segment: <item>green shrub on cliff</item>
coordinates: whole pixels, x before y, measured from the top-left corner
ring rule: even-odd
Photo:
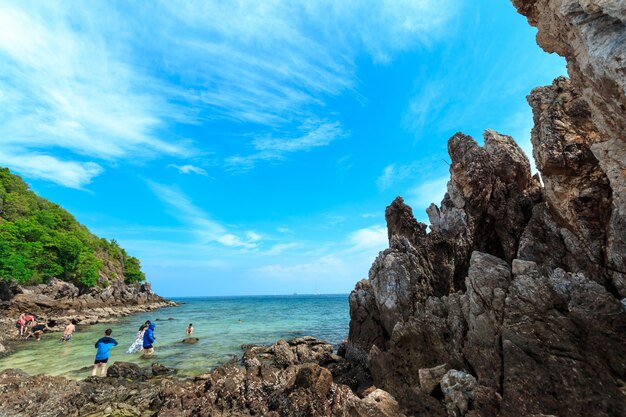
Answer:
[[[12,174],[7,168],[0,168],[0,280],[15,281],[24,284],[44,283],[54,277],[83,286],[90,287],[104,284],[99,282],[99,275],[107,276],[111,274],[103,260],[109,260],[108,264],[115,264],[123,271],[124,279],[128,284],[145,280],[145,275],[141,270],[139,260],[128,255],[115,240],[110,241],[93,235],[87,228],[76,221],[72,215],[58,205],[36,195],[20,177]]]

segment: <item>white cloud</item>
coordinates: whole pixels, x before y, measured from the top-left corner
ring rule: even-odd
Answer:
[[[248,239],[244,239],[238,236],[229,233],[224,235],[217,238],[217,241],[221,243],[226,246],[233,247],[239,247],[247,249],[256,249],[257,245],[254,240]]]
[[[93,178],[101,173],[102,169],[98,164],[91,162],[86,162],[64,161],[48,155],[38,154],[17,154],[0,150],[0,164],[9,166],[18,172],[33,178],[47,180],[71,188],[80,189],[91,182]]]
[[[349,235],[348,242],[350,245],[349,251],[366,251],[373,252],[382,250],[388,246],[388,238],[387,227],[380,225],[376,225],[370,227],[357,230]]]
[[[301,279],[307,279],[323,277],[329,274],[338,273],[340,269],[344,269],[347,265],[342,260],[335,255],[329,254],[316,259],[311,262],[290,264],[291,265],[275,264],[261,266],[253,269],[252,272],[261,275],[274,278],[291,279],[294,277]]]
[[[84,16],[83,12],[50,3],[39,3],[29,9],[27,4],[3,3],[0,7],[0,102],[3,110],[0,116],[0,142],[15,149],[22,156],[47,154],[63,149],[83,158],[111,160],[122,158],[132,153],[134,158],[147,157],[159,153],[185,154],[185,150],[176,144],[158,139],[154,134],[162,123],[163,113],[170,107],[162,100],[149,94],[145,85],[153,82],[150,78],[136,73],[134,69],[119,59],[108,43],[91,27],[90,22],[80,22],[81,18],[94,18],[96,15]],[[54,163],[46,167],[46,174],[38,176],[71,187],[81,186],[103,170],[94,163],[76,162],[67,160],[63,163]],[[33,169],[25,169],[10,161],[3,162],[31,177]],[[67,180],[68,168],[74,171],[78,180]]]
[[[450,176],[444,176],[442,177],[433,179],[422,183],[414,187],[408,191],[408,197],[407,199],[408,203],[413,209],[415,213],[422,213],[432,202],[439,206],[447,190],[447,184]]]
[[[295,2],[276,0],[269,3],[246,0],[236,3],[185,0],[153,2],[149,8],[139,3],[88,2],[72,4],[44,2],[0,3],[0,143],[13,146],[20,155],[63,153],[65,162],[86,167],[84,178],[101,173],[86,162],[141,160],[167,155],[187,156],[194,151],[188,142],[172,141],[171,127],[176,123],[208,124],[217,119],[249,123],[255,153],[231,158],[233,165],[253,166],[257,160],[281,160],[286,154],[326,146],[345,132],[327,105],[332,98],[349,93],[359,104],[365,100],[358,92],[356,61],[365,53],[377,62],[389,62],[396,53],[428,44],[444,35],[447,21],[456,8],[456,0],[388,0],[372,3],[364,0]],[[86,184],[86,179],[67,182],[63,168],[52,166],[44,177],[60,184]],[[283,134],[262,135],[269,130]],[[210,139],[194,138],[197,142]]]
[[[265,256],[274,256],[279,255],[290,249],[292,249],[296,248],[300,246],[300,243],[296,242],[292,242],[288,243],[279,243],[272,246],[267,250],[261,253]]]
[[[285,263],[280,262],[263,265],[252,268],[252,273],[268,278],[283,279],[292,279],[296,277],[302,280],[324,280],[331,276],[333,280],[342,280],[348,285],[353,285],[356,276],[364,276],[378,253],[388,247],[387,228],[381,225],[374,225],[369,227],[358,229],[348,233],[342,242],[317,242],[313,245],[315,250],[306,251],[307,244],[303,242],[292,242],[285,244],[278,244],[263,254],[268,255],[279,255],[285,250],[297,247],[301,256],[290,256],[291,262]]]
[[[187,165],[183,165],[181,166],[173,164],[169,164],[168,167],[174,168],[183,174],[188,174],[193,173],[204,176],[208,176],[208,173],[204,169],[189,164]]]

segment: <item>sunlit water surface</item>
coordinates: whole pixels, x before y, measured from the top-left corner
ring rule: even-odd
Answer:
[[[348,295],[315,295],[305,296],[288,296],[182,298],[173,300],[183,303],[177,307],[169,307],[154,312],[142,313],[122,318],[116,323],[100,324],[79,328],[71,341],[64,343],[59,342],[60,333],[45,334],[40,342],[24,341],[17,352],[0,360],[0,369],[19,368],[31,374],[45,373],[52,375],[63,375],[73,378],[83,378],[89,374],[95,355],[94,344],[107,327],[113,329],[112,336],[119,342],[119,346],[112,349],[109,364],[118,361],[129,361],[145,366],[153,362],[158,362],[178,370],[178,375],[191,376],[204,373],[242,353],[240,346],[244,344],[270,344],[281,338],[287,339],[304,335],[311,335],[337,345],[347,336],[349,323]],[[156,323],[155,356],[150,360],[142,358],[140,353],[127,354],[126,350],[132,344],[139,326],[148,319]],[[189,345],[180,342],[186,337],[185,330],[189,322],[194,324],[194,336],[200,339],[198,343]]]

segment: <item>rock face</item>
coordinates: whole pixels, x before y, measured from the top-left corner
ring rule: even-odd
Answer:
[[[412,211],[399,196],[386,210],[390,246],[377,257],[366,280],[359,281],[350,297],[351,321],[345,356],[368,365],[373,384],[395,396],[406,415],[435,416],[490,415],[586,415],[609,416],[626,415],[626,193],[626,9],[620,2],[597,0],[516,0],[512,1],[538,30],[538,42],[545,50],[566,56],[571,80],[560,77],[550,86],[537,88],[527,97],[534,113],[533,153],[541,178],[531,176],[529,161],[510,137],[486,130],[482,148],[471,138],[458,132],[449,140],[448,149],[452,162],[447,192],[440,206],[432,204],[428,209],[431,232],[413,218]]]
[[[600,266],[603,277],[611,280],[622,298],[626,296],[626,185],[626,10],[622,1],[606,0],[513,0],[514,4],[538,30],[537,43],[548,52],[556,52],[566,58],[571,84],[556,81],[550,92],[546,88],[535,90],[530,100],[535,112],[535,127],[533,131],[533,142],[548,143],[553,140],[556,146],[548,153],[535,145],[535,154],[538,164],[544,163],[554,183],[552,198],[567,193],[566,187],[574,187],[581,194],[569,196],[567,206],[557,224],[574,235],[574,244],[582,244],[584,249],[592,258],[592,262]],[[600,204],[597,214],[590,219],[571,219],[571,212],[578,205],[589,204],[581,216],[590,216],[596,203]],[[572,170],[584,179],[587,172],[589,180],[585,187],[571,182]],[[559,161],[564,165],[562,172],[558,172]],[[552,158],[561,152],[561,160]],[[567,243],[573,239],[565,238]]]

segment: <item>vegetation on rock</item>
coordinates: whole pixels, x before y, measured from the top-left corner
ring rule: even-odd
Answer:
[[[68,212],[58,205],[36,195],[20,177],[11,173],[8,168],[0,168],[0,281],[15,281],[21,284],[32,284],[47,283],[52,277],[73,283],[81,287],[105,286],[111,278],[123,279],[127,283],[145,281],[145,275],[141,270],[139,259],[131,256],[114,240],[109,241],[94,235]]]

